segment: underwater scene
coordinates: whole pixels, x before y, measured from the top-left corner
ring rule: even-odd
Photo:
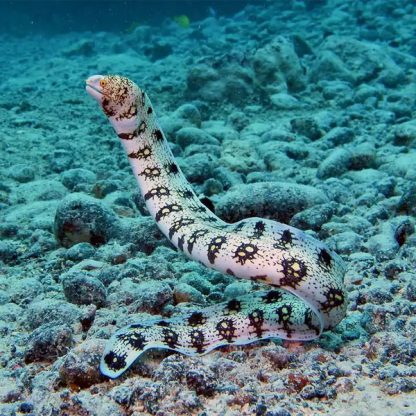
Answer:
[[[416,4],[415,0],[137,1],[14,1],[0,1],[0,416],[317,416],[416,416]]]

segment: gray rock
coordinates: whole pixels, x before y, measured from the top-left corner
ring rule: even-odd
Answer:
[[[30,329],[34,329],[44,324],[50,323],[54,323],[57,325],[67,325],[69,326],[78,321],[81,315],[80,310],[75,306],[64,301],[49,299],[44,299],[46,300],[34,301],[29,305],[24,314],[21,315],[22,324]]]
[[[367,245],[369,252],[375,256],[379,260],[388,260],[393,259],[397,252],[399,248],[399,244],[395,239],[393,229],[389,223],[385,223],[382,228],[382,233],[373,236],[368,239]]]
[[[59,370],[60,378],[63,385],[70,386],[77,386],[80,388],[87,388],[94,384],[98,383],[104,379],[99,370],[99,363],[103,351],[105,340],[88,340],[79,345],[68,354],[65,357]]]
[[[323,97],[327,100],[335,100],[339,103],[341,102],[344,103],[346,99],[349,101],[352,96],[353,92],[352,88],[350,83],[343,81],[336,80],[332,81],[328,81],[320,81],[319,85],[322,89],[322,93]]]
[[[21,184],[14,189],[10,196],[11,201],[16,204],[20,203],[24,203],[38,201],[45,201],[61,199],[67,194],[67,190],[60,181],[52,180],[48,180],[39,180]]]
[[[187,179],[189,181],[192,183],[202,183],[213,176],[213,171],[217,164],[216,158],[208,154],[203,154],[199,153],[188,157],[185,159],[177,159],[178,163]]]
[[[242,68],[236,67],[236,73],[229,76],[225,79],[224,88],[224,95],[227,100],[232,103],[236,105],[245,105],[248,96],[249,98],[252,94],[252,89],[251,82],[247,82],[252,78],[247,73],[247,77],[241,75]],[[233,72],[230,67],[227,72]]]
[[[51,153],[46,155],[46,159],[49,163],[49,170],[53,172],[60,173],[71,168],[74,163],[74,159],[73,155],[75,151],[71,151],[63,149],[56,149]]]
[[[211,145],[218,145],[220,144],[218,140],[203,130],[199,129],[195,127],[182,127],[176,134],[176,143],[184,149],[190,144]]]
[[[323,79],[328,80],[340,81],[344,81],[350,83],[354,83],[355,79],[354,75],[351,71],[346,68],[342,60],[336,54],[328,50],[324,50],[320,52],[310,72],[310,78],[312,82],[317,82]]]
[[[24,278],[15,281],[11,286],[9,291],[11,300],[17,304],[28,304],[41,293],[43,292],[43,287],[41,283],[35,278]]]
[[[185,104],[181,106],[173,113],[174,117],[182,120],[190,125],[194,126],[199,128],[201,125],[201,116],[200,112],[196,106],[192,104]],[[185,127],[184,123],[181,127]]]
[[[269,183],[256,183],[244,185],[238,185],[221,197],[216,205],[216,213],[223,219],[229,222],[233,222],[253,216],[264,217],[271,218],[285,223],[289,223],[290,219],[297,213],[318,204],[327,203],[328,199],[322,191],[308,186],[289,183],[277,182]],[[246,198],[248,194],[251,198]]]
[[[228,116],[227,123],[234,129],[238,132],[242,130],[249,125],[250,121],[249,117],[243,112],[237,111],[235,111]]]
[[[23,308],[13,303],[6,303],[0,306],[0,315],[2,319],[8,322],[14,322],[18,320],[22,316],[23,312]]]
[[[210,121],[204,123],[204,130],[212,136],[219,140],[221,142],[225,140],[239,140],[239,133],[233,128],[229,126],[224,125],[222,121]]]
[[[221,193],[224,189],[222,183],[216,179],[212,178],[208,178],[204,183],[202,189],[202,193],[207,197]]]
[[[109,290],[108,301],[117,305],[129,305],[134,303],[134,310],[137,311],[153,313],[159,313],[163,306],[168,303],[172,302],[173,298],[173,291],[169,284],[163,281],[161,282],[155,281],[143,282],[138,284],[133,282],[132,279],[125,278],[118,283],[110,285]]]
[[[33,167],[29,165],[25,164],[15,164],[9,168],[7,172],[9,177],[17,181],[17,182],[24,183],[29,182],[34,180],[35,176],[35,171]]]
[[[95,182],[96,178],[96,174],[88,169],[80,168],[70,169],[64,172],[60,175],[63,185],[70,190],[75,191],[84,189],[84,185],[91,185]]]
[[[398,206],[399,210],[403,211],[409,214],[416,214],[416,184],[414,183],[407,183],[404,187]]]
[[[65,256],[68,260],[77,261],[81,261],[89,258],[93,256],[95,252],[95,248],[89,243],[79,243],[77,244],[76,244],[71,247],[66,251]]]
[[[329,221],[334,212],[334,208],[332,204],[328,203],[315,206],[300,212],[294,215],[290,221],[290,225],[304,230],[309,229],[316,231],[319,231],[323,224]]]
[[[322,179],[339,176],[351,169],[361,170],[360,169],[373,167],[375,162],[375,151],[372,145],[368,144],[360,144],[362,145],[340,148],[338,148],[331,152],[329,156],[322,161],[317,170],[317,177]]]
[[[416,120],[412,120],[407,122],[397,125],[394,131],[394,145],[408,145],[412,143],[416,144]]]
[[[307,137],[312,140],[317,140],[321,138],[324,133],[318,123],[314,118],[308,117],[298,117],[300,118],[295,118],[290,121],[291,127],[294,132],[302,135]]]
[[[321,138],[321,140],[327,142],[331,147],[336,146],[351,142],[353,140],[354,136],[354,132],[351,128],[343,127],[335,127],[327,133]]]
[[[183,274],[179,280],[180,283],[185,283],[193,287],[205,295],[207,295],[213,290],[214,286],[208,281],[207,281],[205,277],[199,273],[195,272],[191,272]]]
[[[269,130],[262,134],[261,139],[261,140],[263,144],[270,141],[275,142],[282,142],[286,143],[293,142],[296,138],[293,134],[292,132],[288,131],[283,128],[279,127],[277,128],[273,128]]]
[[[305,88],[306,82],[304,72],[298,56],[296,54],[292,41],[282,36],[277,36],[271,43],[262,48],[259,48],[254,55],[252,63],[256,78],[259,82],[267,87],[269,93],[278,93],[278,90],[299,91]]]
[[[336,247],[336,251],[341,254],[350,254],[354,252],[360,251],[363,243],[363,237],[360,235],[352,231],[346,231],[341,233],[340,233],[333,236],[332,239],[334,242]]]
[[[411,301],[416,301],[416,276],[415,274],[411,274],[411,279],[406,286],[405,291],[406,297]]]
[[[197,395],[202,395],[206,397],[210,397],[214,395],[216,388],[217,384],[217,380],[213,372],[208,368],[203,369],[199,368],[200,369],[192,369],[188,370],[185,376],[186,382],[188,388],[196,392]]]
[[[173,295],[176,303],[184,303],[182,302],[190,303],[205,304],[205,299],[201,292],[194,287],[186,283],[179,283],[175,285]]]
[[[17,261],[18,258],[20,253],[20,249],[21,245],[17,242],[16,241],[0,240],[0,260],[7,264],[11,264]]]
[[[28,340],[28,345],[26,346],[24,355],[26,364],[36,361],[54,360],[61,356],[66,354],[72,345],[73,341],[71,328],[66,325],[44,324],[33,331]]]
[[[56,211],[54,226],[55,235],[60,244],[66,247],[70,247],[75,244],[83,242],[88,242],[95,246],[104,244],[117,234],[120,228],[120,223],[115,214],[100,201],[82,194],[74,193],[63,199],[59,204]]]
[[[377,79],[381,83],[389,87],[394,87],[406,81],[406,77],[404,72],[394,61],[389,55],[384,48],[373,43],[363,42],[349,37],[332,35],[328,37],[323,43],[317,60],[310,74],[312,80],[316,81],[320,79],[339,79],[357,84]]]
[[[222,150],[220,146],[212,145],[191,144],[185,148],[182,154],[185,159],[190,156],[197,154],[202,154],[205,156],[209,155],[218,158],[221,156],[221,150]]]
[[[69,57],[77,57],[79,56],[90,57],[96,53],[95,50],[95,44],[93,41],[89,40],[80,40],[78,42],[62,52],[64,56]]]
[[[377,101],[381,99],[383,95],[383,91],[382,88],[366,84],[361,84],[356,90],[354,94],[354,96],[355,102],[360,103],[364,103],[369,99],[376,97]]]
[[[106,301],[106,289],[101,281],[93,277],[81,272],[67,272],[61,277],[65,298],[71,303],[79,305],[86,305],[93,304],[99,307],[104,305]]]
[[[224,294],[224,298],[227,299],[232,299],[240,296],[245,295],[251,291],[252,287],[251,283],[247,281],[237,281],[228,285],[225,289]]]
[[[284,93],[278,93],[270,95],[270,100],[273,105],[276,109],[286,110],[290,110],[297,109],[301,108],[303,105],[300,101],[291,95]]]
[[[147,217],[142,217],[144,218],[124,219],[123,218],[122,225],[118,238],[121,244],[128,244],[130,243],[134,245],[136,249],[147,254],[151,254],[157,247],[162,245],[170,247],[171,243],[166,239],[158,228],[153,218]]]

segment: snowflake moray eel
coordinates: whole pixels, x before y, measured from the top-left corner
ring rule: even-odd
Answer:
[[[147,207],[163,234],[179,249],[192,259],[221,272],[270,285],[272,289],[247,295],[205,308],[196,308],[191,312],[170,318],[149,320],[130,325],[117,331],[107,344],[100,365],[101,373],[113,379],[126,371],[144,351],[153,348],[169,349],[188,355],[201,355],[225,344],[241,345],[264,339],[276,337],[284,339],[307,341],[319,337],[323,330],[331,329],[342,320],[346,312],[346,294],[343,282],[345,267],[340,257],[323,244],[297,229],[268,219],[250,218],[234,224],[225,223],[201,203],[176,163],[161,129],[148,96],[129,79],[114,75],[105,76],[95,75],[86,80],[86,91],[99,103],[122,142]]]

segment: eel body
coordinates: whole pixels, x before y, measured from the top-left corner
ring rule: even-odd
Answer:
[[[285,339],[308,341],[319,337],[323,330],[331,329],[342,320],[346,312],[346,294],[343,282],[345,267],[340,257],[323,244],[297,229],[268,219],[251,218],[232,224],[225,223],[200,202],[176,163],[161,129],[148,96],[129,79],[113,75],[106,76],[94,75],[86,81],[86,90],[100,105],[121,140],[148,209],[160,229],[173,245],[190,257],[213,269],[241,278],[250,279],[270,285],[270,290],[254,293],[206,308],[198,308],[186,314],[165,319],[157,319],[135,323],[119,330],[111,338],[105,349],[100,366],[101,373],[112,378],[120,377],[145,350],[153,348],[169,349],[188,355],[200,355],[226,344],[243,345],[262,339],[277,337]]]

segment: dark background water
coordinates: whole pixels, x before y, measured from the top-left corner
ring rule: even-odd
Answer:
[[[63,33],[73,31],[125,31],[134,24],[157,24],[166,18],[171,18],[178,15],[187,15],[191,21],[202,19],[213,14],[218,16],[225,15],[231,15],[241,10],[248,4],[265,4],[268,0],[225,0],[221,1],[197,0],[184,0],[180,1],[158,0],[133,1],[129,0],[94,0],[84,1],[74,0],[70,1],[60,0],[0,0],[0,32],[16,35],[27,35],[33,33],[42,33],[46,34]]]

